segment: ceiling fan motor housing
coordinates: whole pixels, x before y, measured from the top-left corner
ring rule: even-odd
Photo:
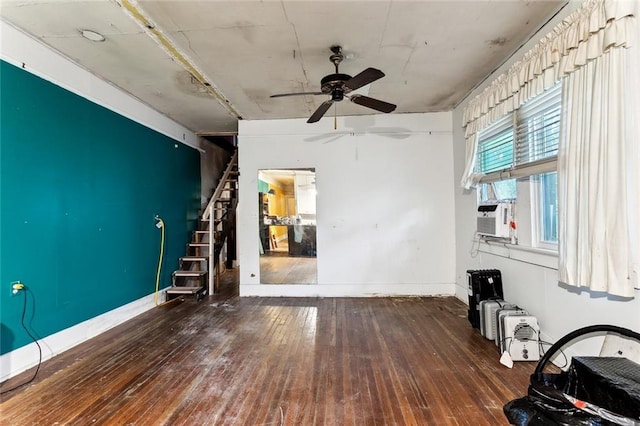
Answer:
[[[325,76],[321,81],[321,91],[324,93],[331,94],[333,101],[339,101],[343,100],[345,94],[350,92],[352,90],[343,84],[351,78],[351,76],[346,74],[337,73]]]

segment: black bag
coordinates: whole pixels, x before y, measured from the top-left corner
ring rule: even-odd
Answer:
[[[503,292],[501,274],[500,270],[494,269],[486,270],[467,270],[469,307],[468,310],[468,320],[474,328],[480,329],[480,308],[479,304],[481,300],[496,299],[503,299]]]
[[[596,325],[579,329],[567,335],[554,344],[541,359],[531,377],[527,396],[510,401],[502,408],[510,424],[522,426],[573,425],[579,426],[620,425],[640,425],[640,365],[625,358],[617,357],[574,357],[568,370],[555,374],[543,372],[549,360],[569,342],[586,334],[610,332],[635,339],[640,343],[640,334],[623,328],[609,325]]]

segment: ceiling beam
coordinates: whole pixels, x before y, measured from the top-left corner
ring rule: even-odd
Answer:
[[[194,78],[200,82],[210,95],[214,97],[231,115],[240,120],[242,119],[241,114],[231,102],[211,80],[205,76],[191,60],[164,34],[138,4],[133,0],[115,0],[123,9],[142,29],[148,35],[173,59],[182,65]]]

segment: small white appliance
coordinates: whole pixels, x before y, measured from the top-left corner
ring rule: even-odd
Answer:
[[[477,208],[477,234],[487,236],[498,238],[511,238],[511,226],[513,219],[513,203],[509,202],[495,202],[487,202],[480,204]]]
[[[513,305],[501,299],[488,299],[480,302],[480,333],[486,338],[490,340],[495,340],[497,331],[496,315],[495,314],[498,309],[505,307],[512,307]]]
[[[503,324],[503,318],[507,316],[519,316],[528,315],[529,313],[525,310],[515,305],[509,305],[507,306],[501,307],[496,310],[496,326],[495,343],[498,348],[500,353],[505,352],[505,336]]]
[[[539,327],[536,317],[529,315],[517,315],[513,316],[504,316],[502,326],[504,330],[504,335],[503,352],[508,351],[513,361],[538,361],[540,357],[539,344]]]

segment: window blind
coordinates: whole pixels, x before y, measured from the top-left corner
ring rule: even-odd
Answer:
[[[556,84],[555,86],[524,104],[517,112],[517,123],[515,129],[515,166],[557,155],[560,130],[561,104],[561,84]]]
[[[513,133],[512,116],[508,115],[484,131],[479,134],[478,145],[478,152],[477,171],[486,174],[511,167],[513,163]]]
[[[547,172],[555,171],[557,167],[557,155],[560,132],[561,118],[561,82],[530,100],[518,109],[479,133],[478,138],[478,145],[477,172],[484,175],[479,182],[488,182],[507,179],[524,177]]]

